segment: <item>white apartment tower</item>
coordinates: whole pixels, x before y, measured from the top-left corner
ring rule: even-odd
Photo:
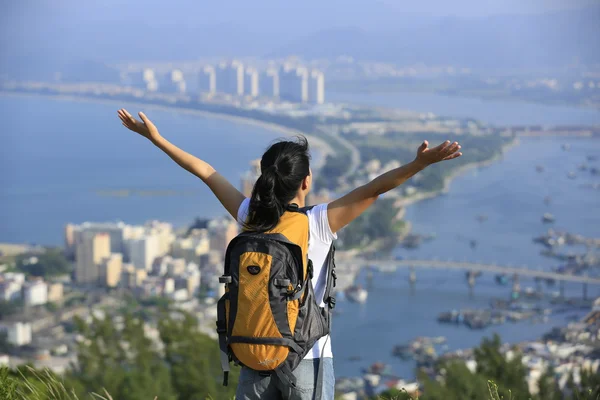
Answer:
[[[317,70],[312,70],[310,75],[309,94],[309,101],[314,104],[324,104],[325,100],[325,82],[324,75],[321,71]]]
[[[245,70],[246,76],[246,80],[245,84],[246,90],[246,94],[252,97],[258,97],[259,93],[259,73],[254,67],[250,67]]]

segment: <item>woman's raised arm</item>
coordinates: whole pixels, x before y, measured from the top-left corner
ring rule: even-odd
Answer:
[[[336,200],[328,204],[327,214],[331,230],[335,233],[361,215],[368,207],[374,203],[378,196],[397,187],[421,170],[434,163],[445,160],[450,160],[458,157],[463,154],[457,151],[462,147],[457,142],[451,143],[447,141],[434,148],[428,148],[428,142],[424,141],[422,145],[418,148],[416,158],[411,162],[381,175],[370,182],[362,186],[357,188]]]
[[[211,165],[179,148],[161,136],[155,125],[141,112],[139,114],[142,121],[136,119],[124,109],[119,109],[118,114],[124,126],[146,138],[163,151],[181,167],[200,178],[212,191],[233,218],[237,220],[237,213],[241,204],[244,199],[244,195],[238,190],[224,177],[215,170]]]

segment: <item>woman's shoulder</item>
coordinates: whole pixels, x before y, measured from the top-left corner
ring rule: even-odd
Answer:
[[[322,203],[308,208],[307,213],[311,234],[315,235],[318,239],[326,243],[330,243],[332,241],[337,238],[337,235],[331,231],[328,218],[327,210],[328,204],[326,203]]]

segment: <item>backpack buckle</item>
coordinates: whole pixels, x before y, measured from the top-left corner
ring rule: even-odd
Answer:
[[[228,275],[223,275],[218,278],[219,279],[219,283],[223,283],[228,284],[232,283],[232,277]]]
[[[223,321],[217,321],[216,324],[217,328],[216,330],[218,334],[223,334],[227,333],[226,323]]]
[[[335,308],[336,300],[334,297],[330,296],[326,301],[326,302],[331,310]]]

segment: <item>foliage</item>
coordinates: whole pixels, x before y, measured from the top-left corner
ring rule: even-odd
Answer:
[[[399,232],[399,230],[404,228],[404,224],[401,224],[395,219],[398,211],[394,206],[394,199],[381,198],[374,205],[361,215],[348,227],[340,231],[337,243],[340,248],[347,249],[361,247],[373,242],[378,239],[395,239]]]
[[[1,300],[0,303],[0,321],[8,316],[15,314],[20,311],[21,307],[22,309],[23,304],[22,300],[18,300],[10,301]]]
[[[50,277],[72,273],[72,265],[65,257],[61,249],[57,248],[49,248],[44,253],[34,255],[37,259],[37,263],[30,263],[28,262],[32,255],[25,254],[17,257],[16,262],[16,268],[20,271],[30,275],[42,277]]]
[[[91,324],[87,325],[81,320],[76,321],[78,330],[85,339],[79,343],[77,366],[70,372],[69,377],[80,383],[83,389],[79,394],[83,395],[88,392],[100,392],[104,389],[114,397],[120,399],[151,399],[155,396],[165,400],[173,400],[177,398],[171,384],[171,376],[168,366],[161,357],[154,343],[144,334],[144,322],[129,315],[125,315],[121,321],[110,318],[100,319],[94,318]]]

